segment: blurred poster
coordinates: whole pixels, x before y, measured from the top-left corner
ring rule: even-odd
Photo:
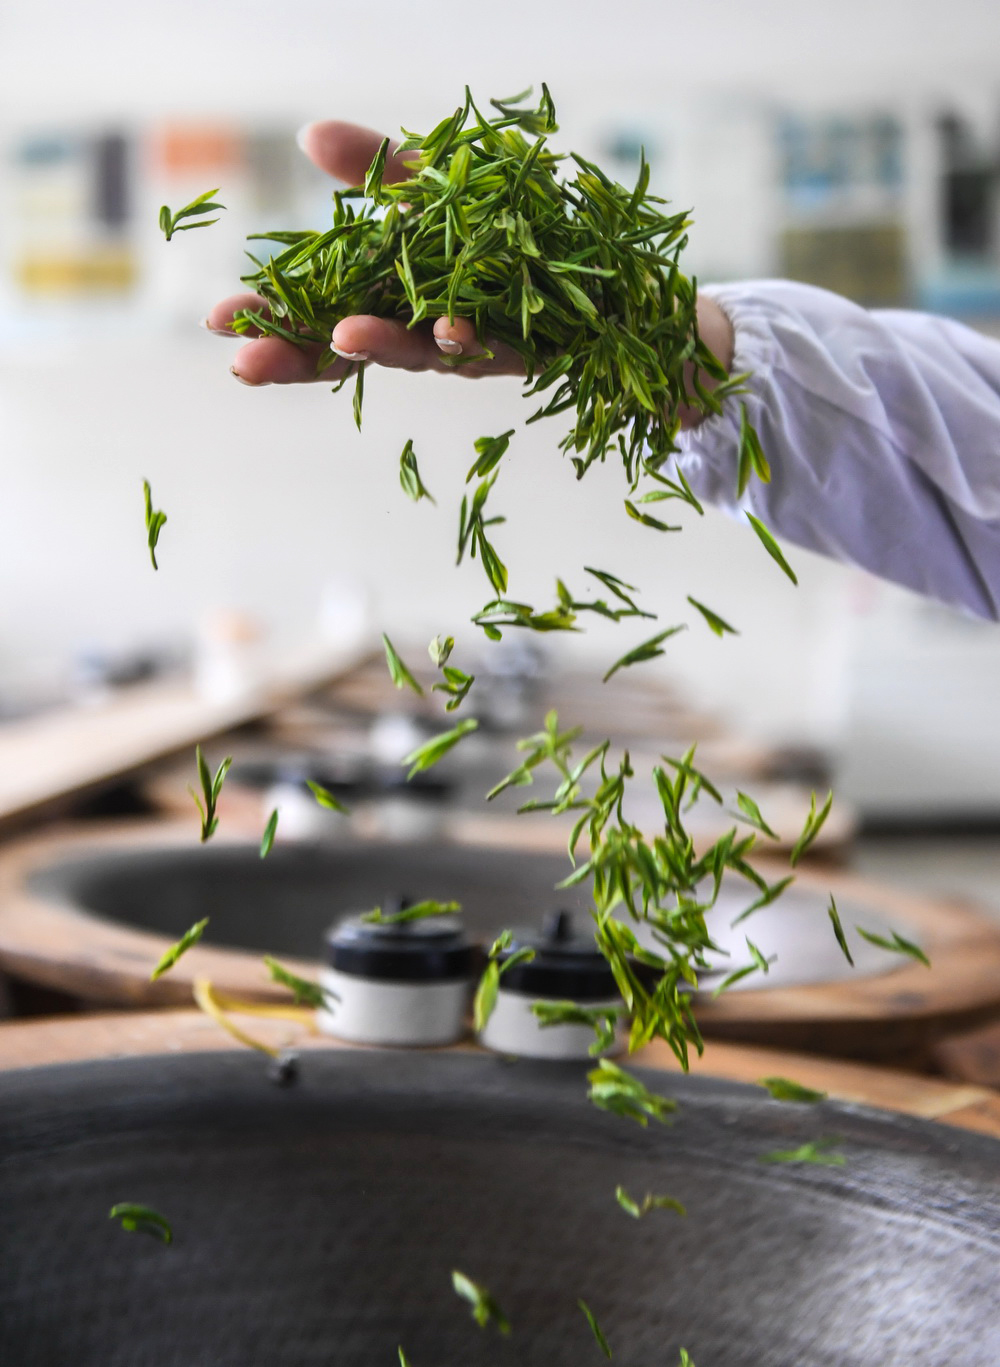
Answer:
[[[904,124],[890,113],[876,113],[813,115],[785,113],[776,123],[782,222],[778,243],[781,274],[830,289],[868,305],[903,305],[911,295],[909,254],[904,205]]]
[[[131,157],[128,139],[122,132],[87,133],[55,130],[24,134],[11,150],[10,220],[7,226],[11,270],[15,284],[27,295],[59,298],[128,293],[137,281],[137,261],[129,238]]]

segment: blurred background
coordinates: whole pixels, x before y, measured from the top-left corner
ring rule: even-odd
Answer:
[[[993,332],[1000,326],[1000,13],[976,0],[842,0],[838,5],[707,0],[695,7],[643,0],[461,7],[439,3],[351,6],[303,0],[289,11],[249,0],[177,0],[168,6],[14,0],[0,14],[0,418],[5,456],[0,516],[0,714],[9,719],[82,697],[93,684],[188,660],[213,633],[256,631],[274,653],[364,622],[404,643],[449,631],[474,648],[468,617],[483,599],[478,566],[452,567],[452,519],[473,439],[512,425],[520,402],[515,382],[476,384],[387,372],[370,374],[363,434],[354,431],[348,399],[325,388],[247,390],[227,374],[234,345],[198,328],[210,302],[238,287],[246,232],[326,225],[332,188],[296,150],[295,130],[315,117],[347,117],[387,131],[428,128],[459,101],[465,81],[484,99],[547,80],[560,110],[560,145],[582,151],[628,182],[645,146],[658,191],[695,214],[686,267],[704,281],[780,275],[815,282],[869,304],[936,309]],[[796,550],[797,592],[779,575],[750,534],[712,513],[667,543],[608,511],[620,495],[615,470],[597,470],[580,486],[557,451],[558,420],[517,433],[498,507],[510,519],[497,543],[517,568],[512,594],[548,596],[554,575],[578,575],[581,546],[601,546],[602,563],[641,589],[666,624],[693,593],[741,630],[737,639],[691,630],[652,665],[688,701],[752,740],[819,750],[867,828],[993,829],[1000,818],[1000,637],[996,630]],[[218,184],[227,210],[218,226],[164,243],[156,212]],[[440,507],[411,506],[397,487],[397,455],[409,436]],[[612,628],[545,646],[598,668],[625,648]],[[141,480],[168,515],[155,576],[145,556]]]

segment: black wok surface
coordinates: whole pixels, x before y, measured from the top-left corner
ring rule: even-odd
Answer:
[[[21,1367],[394,1367],[401,1343],[414,1367],[579,1367],[604,1361],[576,1304],[588,1300],[623,1367],[674,1367],[682,1344],[699,1367],[991,1367],[1000,1362],[1000,1145],[981,1136],[831,1104],[813,1108],[772,1103],[757,1088],[647,1073],[646,1081],[682,1103],[674,1126],[645,1129],[590,1107],[578,1065],[512,1064],[488,1056],[340,1051],[305,1057],[300,1085],[284,1091],[267,1082],[257,1057],[223,1054],[102,1062],[21,1071],[0,1080],[0,1362]],[[488,1285],[514,1322],[510,1339],[477,1328],[449,1285],[453,1267]],[[846,1168],[763,1165],[759,1154],[832,1132],[842,1136]],[[174,1223],[174,1245],[123,1231],[106,1217],[112,1203],[129,1200],[154,1206]],[[618,1182],[635,1195],[664,1191],[687,1203],[687,1219],[663,1210],[634,1221],[614,1201]]]

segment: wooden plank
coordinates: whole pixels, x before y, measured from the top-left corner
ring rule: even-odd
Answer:
[[[285,653],[245,695],[228,702],[212,702],[198,695],[190,682],[166,681],[132,687],[97,705],[65,708],[0,727],[0,828],[22,823],[81,795],[136,772],[154,760],[189,749],[198,742],[269,715],[286,703],[350,673],[370,659],[370,650],[355,646],[335,648],[328,647]]]
[[[933,969],[887,954],[886,972],[809,985],[733,992],[697,1003],[698,1020],[706,1038],[922,1068],[935,1040],[1000,1016],[1000,927],[983,913],[955,901],[929,901],[836,871],[799,869],[798,884],[846,901],[855,896],[888,922],[922,942],[933,960]],[[0,848],[0,970],[35,983],[72,993],[92,1005],[164,1006],[188,1003],[194,978],[209,977],[224,991],[253,1000],[273,1000],[281,995],[255,953],[199,943],[158,983],[149,983],[149,972],[169,943],[165,937],[93,916],[43,898],[27,886],[31,870],[89,850],[192,844],[198,826],[193,810],[182,824],[122,822],[106,827],[51,828]],[[293,971],[312,976],[315,962],[287,960]],[[234,832],[220,829],[214,840],[227,844]],[[771,880],[780,870],[761,863],[761,871]]]
[[[980,1087],[966,1086],[867,1066],[745,1046],[710,1044],[692,1071],[706,1076],[756,1084],[762,1077],[783,1076],[828,1093],[834,1099],[977,1130],[1000,1138],[1000,1095]],[[170,1010],[155,1012],[105,1013],[79,1017],[0,1024],[0,1071],[103,1058],[124,1058],[244,1048],[198,1010]],[[294,1046],[305,1051],[354,1047],[286,1022],[239,1016],[239,1025],[272,1047]],[[630,1063],[676,1073],[680,1068],[666,1045],[659,1041],[634,1055]],[[477,1049],[470,1042],[456,1048]]]
[[[966,1032],[941,1040],[934,1048],[933,1061],[942,1074],[948,1078],[976,1083],[994,1088],[1000,1088],[1000,1023],[993,1023],[975,1031]]]

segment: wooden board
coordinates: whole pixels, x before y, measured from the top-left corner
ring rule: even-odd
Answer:
[[[471,844],[491,844],[558,853],[564,852],[573,822],[570,816],[556,820],[544,813],[520,816],[492,815],[487,811],[457,813],[447,824],[450,838]],[[779,839],[766,842],[769,853],[777,858],[790,853],[801,832],[810,808],[810,792],[794,785],[753,782],[753,795]],[[834,807],[802,864],[844,862],[856,833],[855,813],[843,803]],[[736,824],[726,810],[705,800],[685,818],[697,849],[705,849],[724,836]],[[662,810],[658,820],[647,803],[643,810],[628,816],[639,828],[651,835],[662,829]]]
[[[490,807],[483,800],[477,809],[464,806],[441,809],[441,835],[466,844],[487,844],[562,854],[573,822],[570,815],[558,820],[544,814],[519,816]],[[800,835],[810,808],[810,790],[797,785],[768,783],[744,774],[726,783],[734,806],[736,786],[752,786],[753,795],[779,839],[767,846],[776,858],[789,853]],[[151,807],[172,818],[188,818],[194,806],[190,795],[191,767],[187,760],[160,768],[149,776],[142,789]],[[233,777],[223,790],[219,804],[220,821],[250,839],[259,834],[269,814],[265,804],[266,792],[239,784]],[[845,803],[836,803],[805,858],[809,862],[845,862],[856,833],[857,823],[854,811]],[[725,835],[734,823],[727,810],[706,799],[688,815],[689,829],[698,847],[703,849]],[[282,750],[268,739],[255,739],[254,743],[235,741],[225,745],[225,753],[258,757],[269,752],[277,759]],[[629,817],[655,834],[658,816],[647,801]],[[378,820],[364,820],[365,813],[356,811],[352,829],[361,836],[378,832]],[[634,753],[633,762],[648,774],[656,758]],[[324,749],[319,733],[310,736],[312,749],[319,754]],[[299,741],[299,750],[307,748],[305,735]]]
[[[934,1048],[932,1057],[938,1071],[948,1078],[980,1084],[1000,1090],[1000,1021],[970,1032],[965,1032],[940,1041]]]
[[[368,649],[326,647],[299,653],[288,652],[244,696],[228,702],[212,702],[200,697],[190,682],[167,681],[136,686],[113,695],[106,703],[63,709],[0,726],[0,830],[59,809],[59,805],[138,771],[154,760],[193,747],[198,742],[256,720],[328,682],[350,674],[370,658]]]
[[[730,992],[716,1001],[700,999],[696,1010],[702,1028],[709,1037],[838,1056],[925,1066],[931,1045],[942,1037],[1000,1017],[1000,925],[961,901],[929,901],[835,871],[799,870],[799,886],[846,901],[855,896],[926,947],[934,969],[889,955],[885,974],[810,985]],[[253,1000],[274,1000],[280,996],[259,958],[248,952],[198,944],[163,979],[151,984],[148,973],[169,943],[163,937],[89,915],[45,899],[25,887],[31,870],[90,849],[121,849],[144,845],[192,845],[197,838],[194,819],[179,825],[140,822],[96,828],[51,829],[0,848],[0,969],[28,981],[69,992],[90,1003],[150,1006],[188,1003],[194,978],[209,977],[227,992]],[[287,959],[291,969],[310,977],[315,971],[315,962]],[[783,870],[760,862],[761,871],[772,880]],[[228,841],[222,830],[215,840]]]
[[[1000,1095],[982,1086],[963,1085],[856,1064],[758,1048],[711,1042],[691,1070],[697,1074],[752,1084],[764,1077],[788,1077],[841,1101],[976,1129],[1000,1138]],[[0,1071],[103,1058],[124,1058],[244,1048],[198,1010],[172,1010],[155,1012],[107,1013],[71,1018],[0,1024]],[[237,1023],[273,1048],[291,1044],[302,1050],[356,1048],[287,1023],[240,1016]],[[632,1056],[628,1063],[676,1072],[680,1069],[670,1050],[659,1041]],[[458,1048],[477,1049],[471,1042]]]
[[[524,733],[536,730],[547,710],[555,708],[566,726],[582,726],[586,732],[614,733],[623,736],[659,736],[680,742],[715,739],[721,732],[717,719],[684,705],[667,685],[621,677],[604,687],[596,670],[592,673],[566,672],[539,679],[531,697],[525,700]],[[326,691],[326,699],[331,705],[369,717],[381,712],[408,712],[416,716],[439,717],[441,709],[439,699],[429,691],[440,676],[429,668],[423,669],[427,653],[421,645],[401,651],[426,689],[422,699],[409,690],[397,690],[389,678],[383,660],[374,659],[368,669],[356,672]]]

